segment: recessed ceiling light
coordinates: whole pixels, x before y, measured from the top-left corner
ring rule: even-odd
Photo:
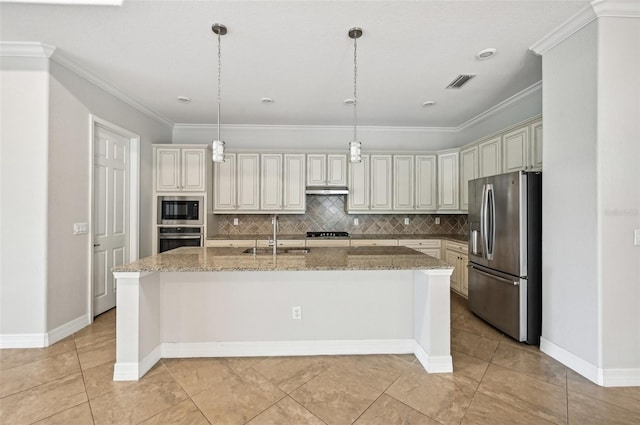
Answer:
[[[186,104],[190,102],[191,102],[191,98],[183,96],[178,96],[177,99],[180,103],[182,103]]]
[[[497,49],[493,48],[488,48],[483,50],[482,50],[477,53],[476,56],[479,60],[484,60],[488,59],[494,55],[495,55]]]
[[[428,107],[432,106],[436,104],[436,102],[431,100],[432,101],[427,101],[423,102],[422,106],[424,107]]]
[[[266,104],[271,104],[275,101],[271,98],[267,97],[263,97],[262,99],[261,97],[261,103]]]
[[[356,101],[352,98],[347,98],[349,99],[345,99],[344,102],[345,105],[353,105],[355,102]]]

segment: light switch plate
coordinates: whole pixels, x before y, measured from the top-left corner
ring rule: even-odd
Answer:
[[[435,219],[435,223],[436,225],[440,224],[440,217],[436,217]]]
[[[634,232],[634,245],[636,246],[640,246],[640,229],[635,229]]]
[[[359,224],[359,220],[358,218],[354,218],[353,223],[356,226],[360,225]]]
[[[239,224],[239,220],[238,218],[234,218],[233,221],[233,225],[236,226]]]
[[[73,229],[74,235],[78,235],[87,234],[88,232],[88,223],[74,223],[73,225]]]
[[[404,225],[409,225],[410,221],[411,220],[407,217],[405,217],[404,220]]]

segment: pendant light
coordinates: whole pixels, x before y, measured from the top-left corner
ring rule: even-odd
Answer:
[[[354,123],[353,134],[353,139],[349,144],[350,162],[357,163],[362,161],[361,154],[361,142],[358,141],[357,136],[357,39],[363,35],[363,30],[358,27],[353,27],[348,32],[348,36],[354,40],[354,79],[353,102]]]
[[[213,140],[212,145],[212,158],[213,162],[224,162],[224,154],[225,142],[220,139],[220,120],[221,98],[221,36],[227,34],[227,29],[225,25],[215,23],[212,27],[212,31],[217,35],[218,51],[217,49],[218,67],[217,90],[217,139]]]

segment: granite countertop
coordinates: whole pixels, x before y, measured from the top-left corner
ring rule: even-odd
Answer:
[[[349,239],[367,240],[386,239],[440,239],[466,243],[468,240],[468,235],[444,234],[376,234],[372,235],[368,234],[351,234]],[[206,238],[209,240],[266,240],[270,239],[272,235],[258,234],[246,234],[242,235],[218,235]],[[306,238],[306,234],[278,234],[278,239],[282,240],[321,239],[319,238]],[[331,238],[334,239],[347,239],[345,238]]]
[[[307,254],[297,253],[284,253],[274,256],[270,253],[256,255],[242,253],[247,248],[204,248],[182,247],[114,268],[113,272],[197,272],[220,271],[310,271],[333,270],[406,270],[451,269],[450,264],[406,247],[352,247],[310,248]]]

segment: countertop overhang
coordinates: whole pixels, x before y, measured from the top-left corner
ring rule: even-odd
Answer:
[[[397,239],[401,240],[420,239],[438,239],[466,243],[469,239],[467,235],[447,234],[377,234],[373,235],[367,234],[352,234],[346,238],[308,238],[303,234],[278,234],[278,239],[285,240],[305,240],[328,239],[372,240],[381,239]],[[271,238],[271,235],[263,234],[228,234],[224,235],[218,235],[207,237],[208,240],[267,240]]]
[[[309,253],[263,254],[243,253],[247,248],[205,248],[183,247],[141,259],[135,262],[114,268],[112,272],[199,272],[222,271],[307,271],[348,270],[418,270],[453,269],[451,265],[443,261],[409,248],[396,246],[384,247],[333,247],[329,248],[319,247],[310,248]]]

